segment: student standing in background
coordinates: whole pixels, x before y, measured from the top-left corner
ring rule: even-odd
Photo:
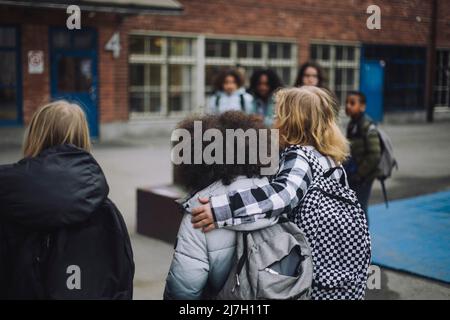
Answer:
[[[330,90],[326,86],[326,79],[324,70],[320,66],[320,65],[314,62],[305,62],[300,68],[296,80],[294,84],[295,87],[310,86],[318,87],[325,90],[331,97],[334,101],[333,106],[334,110],[337,117],[339,116],[340,107],[336,95]]]
[[[274,98],[274,92],[283,86],[281,81],[276,72],[270,69],[257,69],[252,75],[250,79],[250,86],[249,91],[253,96],[253,100],[254,112],[259,115],[263,117],[265,125],[272,126],[274,111],[274,107],[275,103]]]
[[[366,98],[364,94],[360,92],[350,92],[347,97],[346,102],[346,113],[351,119],[347,129],[347,136],[351,145],[351,157],[346,165],[346,170],[348,174],[350,187],[356,192],[358,199],[367,215],[368,204],[372,188],[373,183],[378,174],[378,166],[381,155],[381,146],[377,130],[372,120],[365,114],[366,104]]]
[[[225,112],[225,111],[238,110],[248,113],[252,113],[253,107],[253,97],[249,94],[248,94],[243,86],[243,80],[241,75],[237,69],[226,69],[218,74],[214,85],[215,93],[208,99],[207,113],[219,114]]]

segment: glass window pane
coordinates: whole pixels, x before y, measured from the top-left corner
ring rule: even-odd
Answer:
[[[157,112],[161,112],[162,108],[161,101],[161,94],[158,92],[153,92],[149,94],[150,109],[148,110],[155,113]]]
[[[82,32],[80,33],[74,33],[74,48],[77,49],[90,49],[95,46],[94,45],[94,41],[93,34],[89,32]]]
[[[145,70],[145,65],[141,64],[131,64],[130,67],[130,85],[135,86],[144,86],[145,84],[145,78],[144,74]]]
[[[169,70],[169,75],[170,83],[168,83],[172,86],[177,86],[190,87],[192,82],[191,75],[191,70],[192,70],[191,66],[179,65],[170,65]]]
[[[57,85],[58,91],[63,92],[89,92],[92,82],[92,61],[90,58],[70,57],[62,57],[58,62],[57,70],[58,72],[58,81]]]
[[[149,65],[149,81],[150,81],[149,85],[151,86],[155,86],[160,87],[161,85],[161,65]]]
[[[161,55],[162,53],[162,44],[163,42],[161,37],[150,37],[149,40],[149,53],[152,55]]]
[[[262,44],[260,43],[254,43],[253,46],[253,58],[262,58]]]
[[[142,92],[131,92],[130,95],[130,111],[133,112],[145,112],[146,108],[145,107],[145,94]]]
[[[248,52],[247,47],[247,43],[243,42],[238,42],[237,47],[238,45],[238,58],[247,58]]]
[[[15,47],[16,45],[16,32],[15,28],[11,27],[1,27],[0,30],[0,46],[7,47]]]
[[[192,56],[193,54],[192,48],[192,43],[191,39],[179,38],[171,38],[169,42],[169,54],[172,56]]]
[[[291,45],[289,44],[282,44],[282,58],[285,59],[290,59],[291,57]]]
[[[226,66],[221,66],[207,65],[205,68],[205,76],[206,92],[207,96],[213,92],[214,88],[213,89],[215,79],[222,69],[228,67]]]
[[[189,92],[171,92],[169,95],[169,110],[173,112],[183,111],[187,111],[191,110],[191,93]]]
[[[269,58],[272,59],[276,59],[278,56],[278,47],[276,43],[269,43]]]
[[[330,46],[326,45],[324,46],[322,46],[322,52],[321,59],[324,60],[330,60]]]
[[[131,54],[144,54],[145,52],[145,37],[143,36],[131,36],[129,40],[129,50]]]
[[[347,81],[347,85],[353,86],[351,85],[353,85],[355,80],[354,77],[354,70],[352,69],[347,69],[346,79]]]
[[[355,60],[355,48],[353,47],[347,47],[347,60],[351,61]]]
[[[344,57],[343,48],[342,46],[336,46],[336,60],[338,61],[342,61]]]
[[[208,39],[206,40],[205,49],[205,55],[208,57],[223,57],[225,58],[230,57],[231,53],[230,46],[230,41],[224,40],[218,40]]]
[[[336,69],[335,76],[335,85],[338,86],[342,85],[343,79],[343,71],[345,70],[341,69]]]
[[[0,120],[16,120],[17,118],[17,113],[16,88],[0,88]]]
[[[14,52],[5,51],[1,52],[0,50],[0,85],[16,85],[16,53]]]
[[[192,67],[187,65],[170,65],[169,68],[169,111],[184,111],[191,110],[192,73]]]
[[[71,47],[71,37],[69,32],[60,30],[62,31],[56,31],[52,33],[52,43],[54,48],[57,48],[66,49]]]
[[[221,43],[221,57],[229,57],[231,54],[230,46],[230,42],[226,41]]]
[[[311,60],[317,60],[318,58],[318,46],[316,45],[312,45],[310,49],[310,52]]]

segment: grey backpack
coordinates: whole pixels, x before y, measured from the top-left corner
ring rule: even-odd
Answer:
[[[385,180],[391,177],[393,169],[396,168],[398,171],[398,163],[394,155],[393,146],[392,142],[390,138],[385,131],[380,128],[372,123],[368,131],[372,130],[376,130],[380,141],[381,149],[381,155],[379,163],[377,168],[379,173],[377,178],[380,182],[386,206],[388,206],[388,201],[386,189],[385,184]]]
[[[310,289],[312,284],[313,268],[310,248],[304,235],[296,225],[282,216],[277,224],[263,229],[250,232],[239,232],[235,257],[236,262],[231,270],[227,280],[216,298],[222,300],[251,300],[262,299],[283,300],[287,299],[306,300],[310,298]]]

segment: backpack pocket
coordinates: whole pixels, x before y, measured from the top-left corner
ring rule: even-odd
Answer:
[[[309,298],[309,288],[311,287],[312,271],[312,262],[309,253],[302,252],[302,248],[292,234],[282,233],[273,238],[260,244],[258,249],[261,259],[258,269],[256,299],[268,299],[281,300],[292,299],[296,300]]]

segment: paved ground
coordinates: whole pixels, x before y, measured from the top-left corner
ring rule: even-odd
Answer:
[[[119,142],[115,144],[101,144],[94,147],[94,155],[102,166],[109,182],[111,190],[110,196],[123,213],[132,238],[136,264],[135,291],[135,299],[161,299],[163,290],[164,282],[173,251],[172,245],[135,234],[135,191],[138,186],[165,184],[171,182],[170,145],[168,137],[146,139]],[[410,124],[384,127],[393,140],[397,157],[400,163],[400,169],[388,185],[388,191],[391,199],[403,198],[450,188],[450,143],[449,139],[450,122],[431,124]],[[450,299],[450,286],[431,280],[382,268],[381,290],[370,290],[367,299]],[[20,148],[12,146],[4,147],[0,146],[0,164],[16,161],[20,158]],[[381,193],[377,185],[372,198],[372,203],[382,202]]]

